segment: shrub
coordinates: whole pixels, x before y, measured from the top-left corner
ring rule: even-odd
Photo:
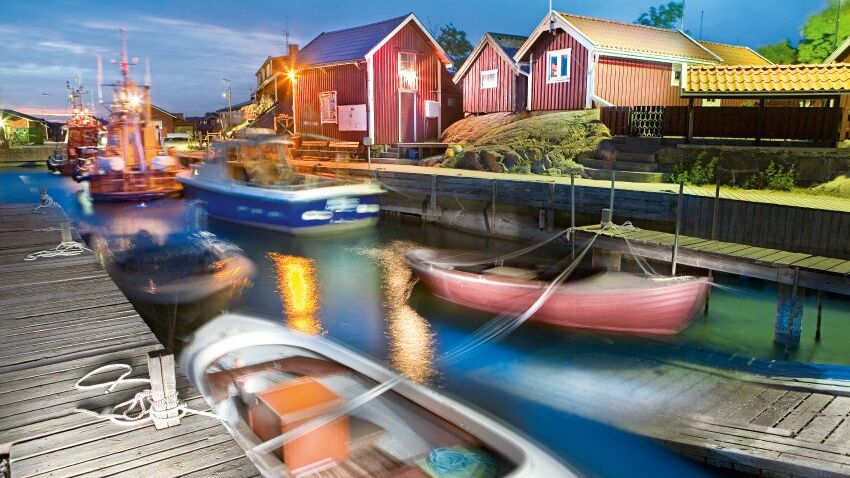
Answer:
[[[689,167],[682,163],[677,163],[674,167],[670,177],[671,182],[698,185],[710,184],[715,182],[715,174],[717,166],[717,159],[713,157],[705,166],[701,161],[697,160]]]
[[[764,173],[765,181],[765,185],[768,189],[777,190],[789,191],[795,186],[796,180],[796,176],[794,166],[790,166],[786,169],[772,161]]]

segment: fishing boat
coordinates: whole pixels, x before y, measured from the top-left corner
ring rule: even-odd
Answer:
[[[371,226],[377,223],[380,213],[379,196],[385,192],[379,184],[370,181],[358,182],[294,172],[287,160],[290,143],[286,138],[262,131],[244,133],[242,138],[212,143],[203,162],[192,165],[190,171],[182,173],[178,179],[183,185],[186,197],[200,200],[210,216],[237,223],[296,234],[309,234],[335,232]]]
[[[151,118],[150,85],[141,87],[132,80],[129,71],[131,63],[127,55],[125,38],[122,30],[122,44],[120,66],[122,79],[114,84],[114,92],[107,132],[107,140],[105,148],[99,151],[95,157],[85,163],[73,177],[79,181],[88,181],[90,197],[95,201],[148,201],[178,194],[182,188],[175,178],[180,169],[177,159],[161,153],[155,125]],[[132,65],[139,59],[133,58]]]
[[[169,234],[164,237],[157,237],[144,228],[133,234],[114,235],[109,237],[99,236],[92,239],[93,248],[105,269],[138,311],[149,323],[163,343],[172,348],[179,345],[176,341],[187,336],[201,324],[227,310],[240,298],[242,293],[250,284],[255,271],[254,263],[242,254],[240,248],[219,239],[213,234],[205,231]]]
[[[385,477],[408,478],[450,477],[486,478],[505,477],[575,477],[575,472],[499,421],[424,386],[405,379],[378,364],[326,338],[302,334],[272,322],[235,314],[220,317],[204,325],[181,355],[182,368],[204,396],[216,414],[223,419],[231,434],[264,476],[310,478]]]
[[[688,276],[669,277],[597,270],[578,271],[566,282],[558,286],[553,293],[532,316],[531,320],[551,324],[559,327],[642,334],[665,335],[676,335],[688,325],[706,299],[710,285],[708,278]],[[416,249],[406,252],[406,260],[421,281],[439,297],[447,301],[477,310],[493,313],[520,313],[529,309],[560,270],[554,263],[528,258],[519,258],[499,264],[487,263],[484,255],[465,251]],[[451,265],[460,261],[477,265]]]
[[[68,81],[67,86],[69,90],[69,101],[72,115],[63,127],[64,141],[57,144],[57,148],[47,160],[48,171],[57,172],[64,175],[72,175],[78,166],[93,148],[97,147],[99,134],[104,128],[97,119],[91,115],[88,108],[84,105],[83,98],[85,92],[83,86],[79,84],[74,87]]]

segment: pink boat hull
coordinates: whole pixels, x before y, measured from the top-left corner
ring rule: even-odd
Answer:
[[[687,326],[705,301],[710,285],[708,278],[686,277],[651,279],[624,273],[605,273],[613,277],[622,277],[634,282],[645,281],[646,287],[601,288],[592,290],[580,281],[561,285],[530,319],[562,327],[645,334],[668,335],[676,334]],[[528,309],[540,296],[546,284],[539,281],[531,281],[471,273],[429,264],[425,259],[427,249],[408,252],[408,261],[421,281],[442,299],[477,310],[494,313],[513,312],[520,313]]]

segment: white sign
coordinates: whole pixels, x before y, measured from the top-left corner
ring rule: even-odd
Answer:
[[[360,104],[358,105],[344,105],[338,107],[338,127],[339,131],[367,131],[367,112],[365,104]]]
[[[425,118],[436,118],[440,117],[440,113],[441,107],[440,102],[436,101],[426,100],[425,105]]]

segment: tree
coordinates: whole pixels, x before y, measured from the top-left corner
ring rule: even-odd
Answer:
[[[802,33],[803,38],[798,47],[798,58],[801,63],[819,63],[828,57],[834,50],[836,46],[841,44],[850,34],[850,4],[841,10],[839,19],[839,10],[840,4],[839,0],[831,0],[827,8],[821,12],[810,16],[803,28]],[[837,40],[835,35],[837,20],[840,26]]]
[[[464,62],[474,48],[467,38],[465,31],[457,29],[451,22],[440,27],[440,32],[436,39],[452,61],[455,67],[459,67]]]
[[[633,23],[643,25],[671,29],[678,28],[683,17],[684,11],[684,2],[677,2],[671,1],[665,5],[663,4],[656,7],[650,7],[648,11],[641,14],[639,18]]]
[[[791,44],[790,40],[786,39],[777,43],[763,46],[758,48],[758,52],[763,56],[772,62],[778,64],[794,64],[798,62],[798,52]]]

